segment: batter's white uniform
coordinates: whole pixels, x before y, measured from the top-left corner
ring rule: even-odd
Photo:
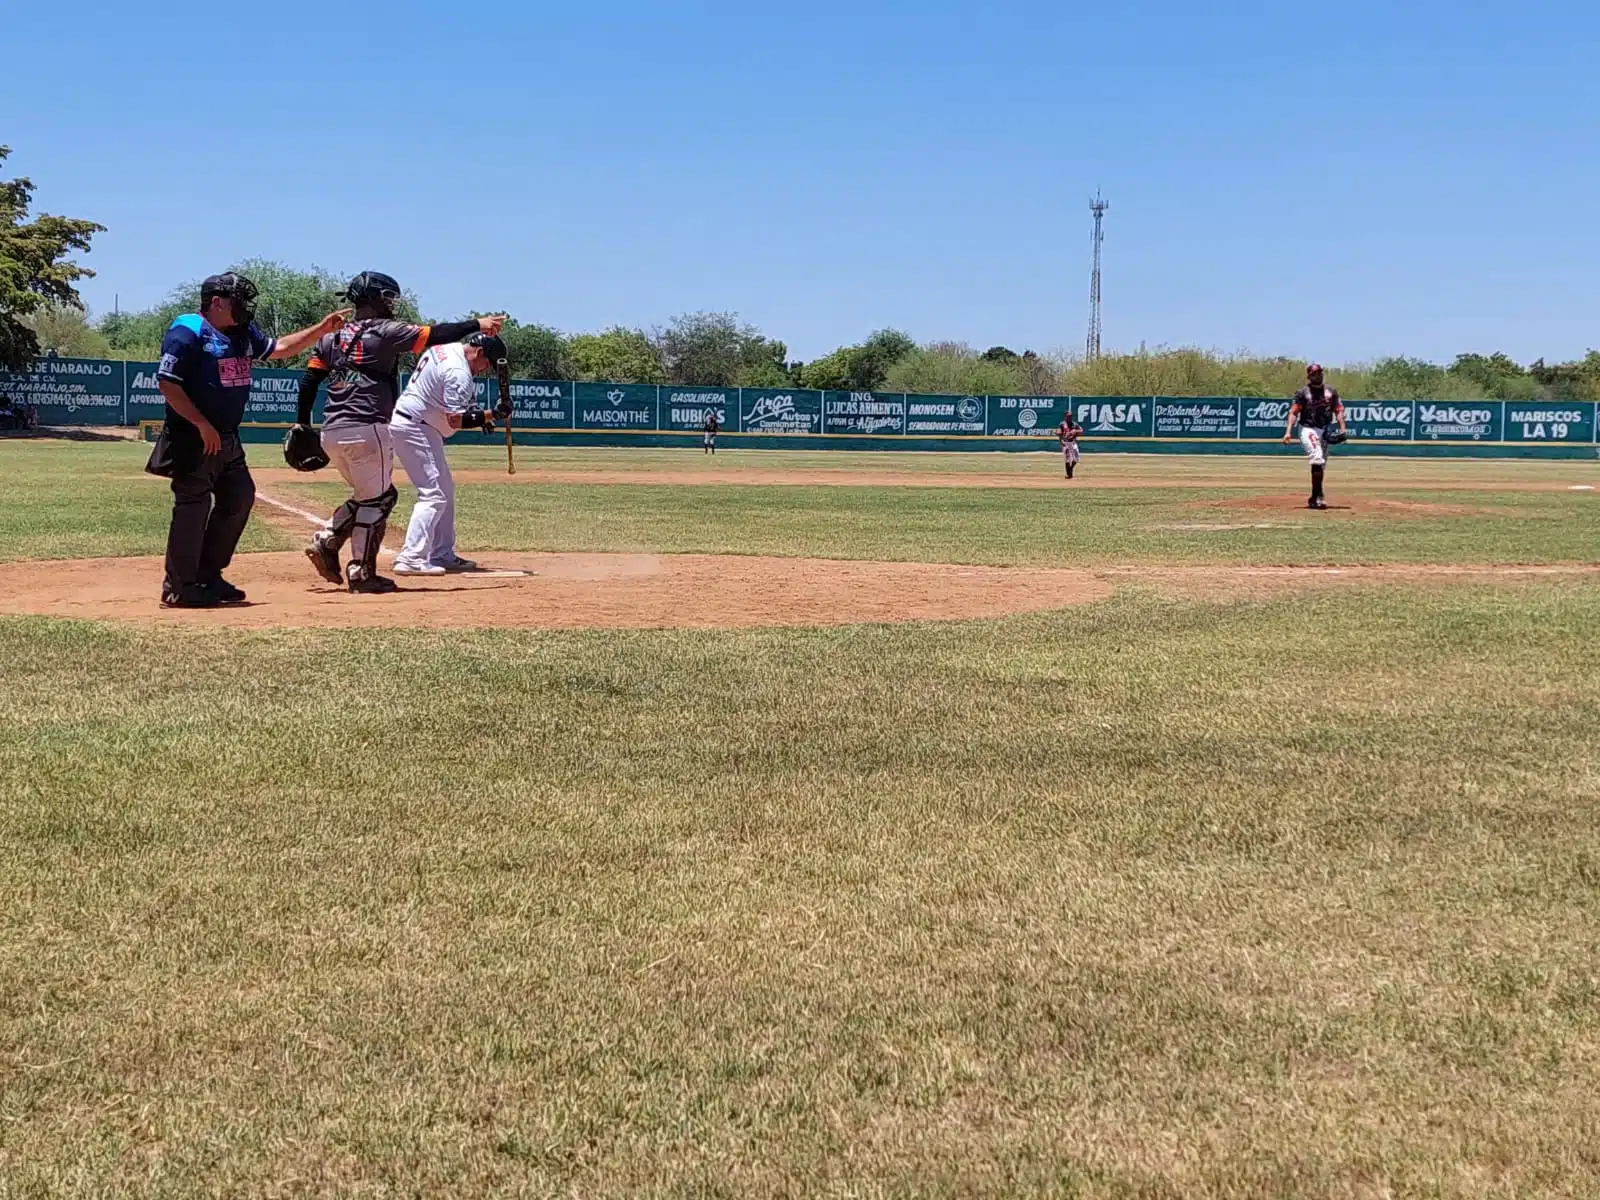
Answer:
[[[433,347],[422,355],[396,407],[389,429],[395,453],[419,495],[410,518],[405,544],[397,557],[397,567],[450,566],[455,560],[455,484],[444,452],[444,441],[453,434],[448,417],[461,415],[475,404],[475,382],[462,344],[450,344]]]

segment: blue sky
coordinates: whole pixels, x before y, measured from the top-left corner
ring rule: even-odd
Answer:
[[[1098,186],[1108,197],[1104,335],[1108,348],[1187,344],[1349,361],[1407,352],[1443,360],[1464,349],[1566,359],[1597,345],[1600,5],[1577,3],[1172,3],[686,3],[667,7],[617,0],[605,5],[277,5],[150,10],[142,4],[21,5],[6,14],[0,141],[14,147],[8,167],[36,180],[38,207],[107,224],[87,261],[101,273],[82,290],[94,310],[149,305],[175,284],[246,256],[396,274],[434,316],[495,307],[572,332],[616,323],[650,326],[686,309],[734,310],[808,359],[888,325],[919,338],[1079,350],[1087,316],[1088,199]]]

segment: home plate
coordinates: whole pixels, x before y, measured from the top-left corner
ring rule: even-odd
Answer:
[[[535,572],[527,570],[505,569],[503,570],[480,570],[466,573],[478,578],[508,578],[533,576]]]

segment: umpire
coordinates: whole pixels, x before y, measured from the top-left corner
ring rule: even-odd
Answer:
[[[176,317],[164,336],[157,376],[166,407],[164,424],[145,470],[170,480],[174,501],[165,559],[161,606],[175,608],[208,608],[245,602],[245,593],[222,578],[251,513],[255,492],[238,432],[250,393],[252,361],[292,358],[312,345],[321,334],[341,328],[346,313],[333,313],[317,325],[276,339],[265,335],[252,324],[257,288],[246,276],[231,272],[206,278],[201,285],[200,312]]]

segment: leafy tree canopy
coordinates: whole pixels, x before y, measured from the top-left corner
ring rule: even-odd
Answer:
[[[23,371],[39,353],[40,347],[35,324],[28,321],[50,307],[82,310],[82,303],[73,284],[94,273],[67,257],[72,251],[88,252],[92,236],[105,228],[93,222],[44,214],[27,221],[35,186],[29,178],[0,180],[0,368]],[[0,144],[0,164],[10,155],[10,148]]]

